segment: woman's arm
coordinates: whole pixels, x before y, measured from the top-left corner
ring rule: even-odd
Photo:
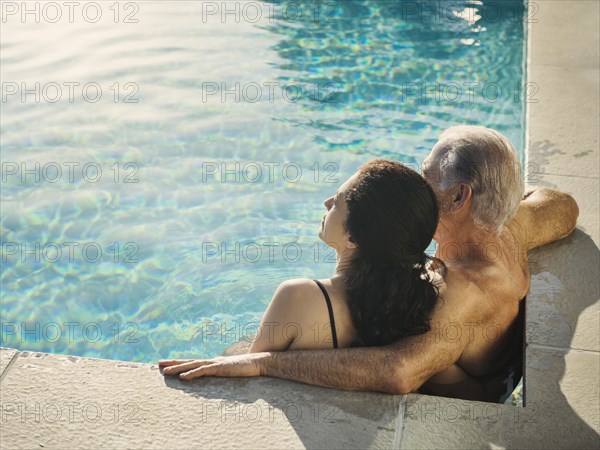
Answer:
[[[287,281],[280,284],[277,288],[266,311],[261,320],[258,330],[250,347],[248,353],[254,353],[270,351],[283,351],[287,349],[293,341],[295,337],[293,331],[284,334],[283,330],[288,319],[291,315],[290,309],[294,308],[294,298],[296,294],[293,286]]]
[[[321,307],[323,305],[315,305],[315,296],[316,286],[312,280],[304,279],[286,280],[278,286],[269,306],[262,318],[258,329],[248,353],[255,353],[273,351],[286,351],[294,341],[300,338],[303,330],[306,334],[309,323],[319,320],[320,308],[315,308],[315,306]]]
[[[304,278],[285,281],[277,289],[269,306],[262,319],[256,335],[248,353],[277,352],[288,350],[333,349],[333,344],[330,319],[326,301],[318,285],[311,279]],[[347,308],[333,301],[334,316],[338,318],[335,322],[338,344],[339,348],[348,346],[354,336],[354,328],[348,323],[349,319]]]

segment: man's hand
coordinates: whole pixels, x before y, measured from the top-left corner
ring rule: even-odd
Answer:
[[[261,359],[269,355],[266,353],[254,353],[225,357],[218,357],[206,360],[165,360],[159,361],[159,367],[164,368],[163,375],[177,375],[184,380],[190,380],[195,378],[207,376],[228,377],[250,377],[261,376],[261,370],[260,363]]]

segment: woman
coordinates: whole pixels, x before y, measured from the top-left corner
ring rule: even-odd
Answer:
[[[354,346],[381,346],[411,335],[423,333],[429,330],[428,320],[439,296],[435,281],[439,274],[428,270],[427,262],[432,259],[424,253],[433,238],[438,222],[438,207],[434,192],[420,175],[399,163],[385,160],[374,160],[364,165],[324,203],[327,209],[320,226],[319,238],[336,250],[337,265],[331,278],[321,280],[299,279],[284,281],[277,289],[265,314],[249,351],[256,352],[298,349],[339,348]],[[437,267],[444,269],[443,262],[435,260]]]

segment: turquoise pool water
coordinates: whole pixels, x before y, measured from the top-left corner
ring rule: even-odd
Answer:
[[[227,2],[203,2],[179,1],[101,2],[86,9],[46,8],[22,17],[22,11],[3,10],[1,37],[2,283],[0,345],[28,350],[148,362],[169,357],[203,357],[219,355],[228,345],[253,332],[278,283],[292,277],[326,277],[334,270],[333,252],[318,241],[317,232],[324,209],[322,202],[363,163],[377,156],[419,166],[443,129],[459,123],[483,124],[504,132],[522,152],[524,145],[524,12],[520,1],[401,2],[347,1]]]

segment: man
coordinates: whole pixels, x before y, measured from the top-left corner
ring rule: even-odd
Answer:
[[[326,387],[404,394],[418,390],[433,394],[469,399],[498,401],[509,366],[519,359],[522,346],[520,313],[530,282],[526,251],[567,236],[574,230],[578,213],[577,204],[571,196],[549,189],[538,189],[525,195],[517,153],[511,143],[498,132],[483,127],[459,126],[445,131],[423,164],[423,174],[434,188],[440,204],[440,221],[434,238],[438,244],[436,256],[445,262],[447,271],[440,288],[440,298],[431,319],[431,331],[422,335],[409,337],[384,347],[256,353],[198,361],[160,361],[166,375],[178,374],[185,380],[206,376],[273,376]]]

